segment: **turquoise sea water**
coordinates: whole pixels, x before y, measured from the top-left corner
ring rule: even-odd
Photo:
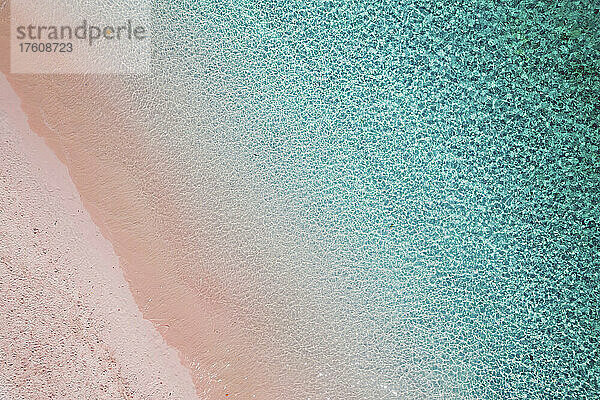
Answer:
[[[177,116],[186,127],[162,138],[180,147],[200,199],[217,192],[228,225],[213,234],[226,240],[228,231],[245,231],[249,222],[272,234],[270,243],[281,250],[273,264],[250,272],[236,271],[266,290],[279,290],[273,282],[294,282],[294,290],[282,286],[281,291],[297,298],[282,305],[281,321],[295,328],[277,333],[294,339],[299,353],[319,360],[318,353],[345,354],[357,380],[338,383],[357,387],[363,398],[434,399],[587,399],[600,398],[600,271],[600,116],[600,6],[590,1],[399,1],[395,2],[335,1],[272,1],[258,2],[160,2],[156,16],[167,39],[157,42],[157,68],[163,82],[173,85],[183,81],[191,107]],[[209,179],[192,171],[206,168],[216,171]],[[241,260],[257,249],[244,243]],[[309,327],[318,325],[324,336],[311,336]],[[336,365],[323,369],[336,382]],[[338,398],[324,390],[322,397]]]

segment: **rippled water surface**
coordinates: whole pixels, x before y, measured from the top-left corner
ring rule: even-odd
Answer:
[[[591,399],[600,396],[599,335],[599,175],[600,15],[588,1],[487,1],[305,2],[272,0],[263,2],[160,2],[155,18],[163,32],[156,44],[157,82],[181,96],[178,114],[157,116],[156,122],[173,128],[154,132],[152,140],[176,153],[198,208],[210,201],[220,227],[212,232],[217,241],[247,239],[230,258],[244,266],[225,271],[249,282],[249,300],[273,299],[275,335],[292,352],[315,362],[335,385],[355,387],[361,398],[426,399]],[[270,263],[252,262],[253,256],[267,252]],[[337,398],[334,390],[322,394]]]

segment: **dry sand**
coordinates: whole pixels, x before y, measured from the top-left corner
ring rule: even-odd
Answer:
[[[182,366],[175,351],[169,348],[150,322],[143,318],[132,297],[111,245],[100,233],[83,205],[66,169],[41,139],[29,130],[25,117],[20,110],[20,102],[3,76],[0,80],[0,399],[191,399],[196,397],[189,371]]]
[[[220,227],[208,225],[202,230],[190,229],[188,221],[197,217],[186,215],[185,199],[169,185],[178,186],[176,164],[147,144],[148,128],[135,111],[149,112],[146,104],[155,102],[150,81],[141,81],[140,85],[148,84],[149,98],[137,98],[124,88],[123,77],[107,75],[16,75],[10,73],[8,8],[0,9],[0,68],[18,97],[29,128],[43,139],[49,148],[68,169],[63,178],[74,183],[73,195],[77,200],[77,211],[70,213],[77,217],[87,214],[109,242],[118,258],[111,263],[118,274],[123,273],[134,300],[145,319],[153,324],[169,346],[177,350],[183,365],[190,370],[197,395],[204,399],[284,399],[314,397],[313,385],[319,380],[319,386],[328,385],[330,381],[313,370],[308,377],[297,368],[298,363],[305,363],[303,356],[282,351],[281,344],[265,323],[271,304],[257,305],[231,295],[232,288],[245,284],[225,275],[214,273],[216,263],[231,263],[230,268],[240,267],[227,259],[216,259],[211,231]],[[53,194],[41,178],[30,195],[27,190],[12,195],[12,202],[22,202],[37,193]],[[100,305],[89,309],[98,315],[110,314],[115,309]],[[91,365],[74,354],[69,362]],[[58,307],[46,315],[65,317]],[[231,251],[236,251],[235,244],[240,238],[231,238]],[[129,335],[114,336],[125,343],[129,340]],[[94,264],[82,255],[82,264]],[[14,259],[15,250],[9,249],[6,253]],[[41,238],[42,226],[34,238]],[[99,285],[92,278],[87,284]],[[9,221],[10,226],[19,226],[17,222]],[[99,316],[97,324],[105,324]],[[87,385],[96,385],[83,378]],[[131,353],[140,350],[133,346]],[[23,221],[33,218],[25,215]]]
[[[68,169],[68,173],[83,203],[74,215],[84,215],[86,209],[104,237],[108,239],[118,257],[114,262],[116,272],[121,267],[134,299],[146,320],[151,321],[169,345],[178,350],[183,365],[190,369],[197,394],[201,397],[211,399],[229,398],[268,399],[291,398],[286,392],[295,388],[280,378],[287,359],[271,360],[266,353],[257,350],[256,341],[260,339],[270,342],[269,331],[256,327],[262,311],[254,307],[251,313],[257,317],[250,322],[239,311],[243,307],[229,295],[227,287],[238,284],[226,276],[211,275],[210,249],[201,233],[190,231],[182,221],[191,218],[180,213],[181,200],[173,197],[166,184],[177,179],[175,171],[169,170],[169,160],[164,160],[144,143],[145,128],[139,127],[132,111],[130,93],[124,92],[119,76],[45,75],[10,75],[8,9],[0,9],[0,67],[21,102],[20,106],[32,131],[39,135]],[[32,196],[25,190],[14,197],[13,202],[22,201]],[[304,380],[293,373],[296,387]],[[104,307],[94,312],[103,313],[113,311]]]

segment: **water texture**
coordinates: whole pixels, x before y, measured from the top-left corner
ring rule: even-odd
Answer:
[[[328,1],[307,1],[217,2],[157,1],[155,21],[160,32],[156,45],[156,82],[177,92],[186,100],[176,116],[156,115],[157,128],[148,139],[176,154],[199,209],[209,201],[221,226],[212,233],[219,241],[246,234],[249,239],[231,259],[250,266],[253,254],[270,250],[272,262],[226,271],[249,282],[248,301],[273,298],[275,335],[294,353],[316,361],[336,385],[355,386],[362,398],[419,399],[590,399],[600,397],[599,232],[600,204],[600,76],[599,5],[591,1]],[[321,395],[337,399],[335,390]]]

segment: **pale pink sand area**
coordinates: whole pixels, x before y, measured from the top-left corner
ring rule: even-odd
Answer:
[[[66,168],[40,138],[30,131],[16,95],[2,74],[0,78],[0,399],[197,399],[189,370],[182,365],[175,350],[170,349],[150,321],[143,318],[135,303],[111,245],[101,234],[84,207]]]
[[[3,341],[19,359],[29,345],[26,338],[31,330],[55,353],[43,351],[35,355],[43,373],[22,372],[17,365],[0,372],[0,388],[7,373],[13,388],[27,388],[30,382],[37,382],[34,390],[59,390],[58,394],[40,398],[123,398],[118,390],[108,395],[70,393],[71,386],[97,388],[112,380],[103,376],[104,364],[91,362],[106,345],[118,361],[128,386],[136,392],[128,398],[189,398],[189,377],[151,328],[152,324],[188,369],[198,397],[205,399],[326,399],[322,389],[332,390],[332,379],[318,370],[319,362],[315,362],[298,346],[299,329],[280,325],[278,304],[288,300],[261,293],[261,286],[232,272],[276,261],[266,246],[253,246],[260,238],[246,232],[224,235],[217,201],[204,203],[200,210],[189,207],[185,180],[170,151],[166,151],[153,139],[161,134],[150,117],[162,110],[172,87],[157,87],[153,79],[114,75],[11,74],[9,59],[9,13],[0,3],[0,67],[20,101],[11,97],[11,119],[24,110],[18,120],[21,131],[5,128],[7,139],[2,139],[3,171],[0,231],[7,238],[1,254],[6,258],[1,268],[20,270],[18,290],[27,290],[30,308],[42,309],[48,301],[48,311],[12,324],[7,332],[26,332]],[[74,298],[44,295],[29,282],[45,282],[44,291],[73,294]],[[360,399],[343,393],[344,385],[335,385],[335,398]],[[74,351],[87,342],[100,346],[89,353]],[[16,277],[1,288],[15,296]],[[167,384],[181,392],[151,394]],[[311,351],[328,346],[324,334]],[[117,305],[116,299],[127,299],[130,308]],[[41,326],[57,338],[36,331]],[[177,109],[170,115],[175,123],[179,117]],[[74,343],[61,348],[59,339]],[[19,239],[14,231],[26,236],[28,241]],[[282,331],[292,332],[284,342]],[[173,374],[161,379],[158,372]],[[50,149],[66,167],[61,167]],[[35,138],[26,125],[43,140]],[[19,304],[19,295],[10,302]],[[136,311],[131,295],[142,314]],[[75,321],[79,327],[71,334]]]

